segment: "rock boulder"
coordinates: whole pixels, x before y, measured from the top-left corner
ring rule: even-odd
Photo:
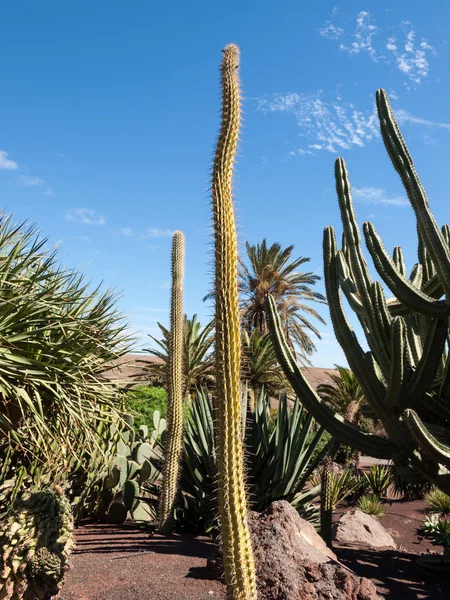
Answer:
[[[376,548],[396,548],[395,542],[391,535],[386,531],[378,519],[365,513],[358,509],[353,509],[344,514],[339,521],[333,528],[334,535],[334,539],[340,543],[355,544]]]
[[[378,599],[375,586],[370,580],[359,577],[338,562],[335,555],[326,545],[311,525],[300,517],[296,510],[286,501],[275,501],[261,514],[252,512],[248,515],[257,572],[258,600],[373,600]],[[218,563],[217,558],[210,563],[217,569]]]

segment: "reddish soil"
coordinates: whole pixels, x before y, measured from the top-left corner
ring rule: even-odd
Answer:
[[[153,536],[130,523],[119,526],[96,524],[89,524],[79,527],[76,532],[76,548],[72,557],[71,564],[58,600],[206,600],[226,598],[224,584],[210,579],[206,566],[206,559],[211,555],[214,545],[208,538],[183,535],[175,535],[170,539],[157,535]]]
[[[338,545],[333,548],[340,561],[359,575],[371,579],[382,597],[392,600],[402,599],[409,600],[442,600],[450,598],[450,577],[438,576],[421,572],[418,568],[416,563],[418,555],[426,553],[442,553],[442,547],[433,546],[429,540],[417,534],[417,530],[425,519],[425,503],[421,501],[404,502],[393,500],[386,504],[386,515],[379,521],[396,541],[398,550],[371,550],[362,547]],[[352,507],[339,507],[333,516],[334,521]]]
[[[175,535],[169,539],[142,531],[131,523],[120,526],[88,524],[76,529],[76,546],[59,600],[189,600],[226,599],[224,584],[212,579],[206,565],[207,558],[212,554],[214,543],[206,537],[197,537],[186,535]],[[342,563],[354,570],[358,575],[371,578],[383,598],[390,599],[444,600],[450,597],[450,579],[421,573],[416,565],[417,555],[426,552],[438,552],[438,548],[432,546],[428,540],[418,537],[416,530],[425,518],[424,502],[410,502],[404,503],[394,501],[386,506],[386,516],[380,521],[397,542],[399,550],[370,550],[366,548],[341,546],[333,548]],[[348,507],[336,510],[335,519],[339,517]]]

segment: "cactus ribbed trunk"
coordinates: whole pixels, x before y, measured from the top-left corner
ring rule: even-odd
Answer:
[[[331,537],[332,515],[333,508],[332,503],[332,488],[333,462],[331,456],[327,456],[325,459],[322,470],[321,481],[321,496],[320,511],[321,515],[320,524],[321,528],[320,532],[322,537],[328,546],[331,546]]]
[[[163,472],[163,481],[160,500],[159,513],[159,529],[161,533],[170,533],[173,522],[173,514],[177,493],[179,474],[179,469],[183,439],[183,343],[184,326],[183,297],[184,255],[185,249],[184,236],[182,232],[176,231],[173,236],[172,251],[172,277],[171,300],[170,329],[168,360],[168,431]]]
[[[238,296],[238,249],[232,193],[232,178],[240,126],[240,92],[238,75],[239,61],[239,48],[232,43],[224,49],[221,70],[222,105],[221,126],[214,160],[212,180],[212,201],[214,224],[215,256],[215,312],[216,334],[215,342],[216,364],[216,413],[218,428],[217,442],[218,446],[218,488],[224,569],[227,588],[227,597],[231,600],[253,600],[257,598],[255,569],[249,529],[247,525],[247,512],[244,476],[244,465],[241,416],[240,371],[241,347]]]

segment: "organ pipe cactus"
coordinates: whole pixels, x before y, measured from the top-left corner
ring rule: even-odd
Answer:
[[[168,428],[163,471],[163,481],[159,509],[159,530],[163,533],[169,533],[172,528],[173,513],[177,494],[179,470],[183,439],[183,335],[184,327],[183,294],[184,260],[185,247],[184,236],[182,232],[178,231],[173,234],[172,255],[172,278],[171,301],[170,328],[168,362]]]
[[[253,600],[257,598],[255,568],[249,529],[247,525],[247,509],[244,476],[244,464],[241,415],[240,364],[241,359],[238,293],[238,249],[232,192],[232,179],[240,127],[240,90],[238,74],[239,64],[239,48],[231,43],[224,49],[221,67],[221,87],[222,97],[221,126],[214,159],[212,178],[212,202],[214,227],[215,277],[214,286],[216,335],[215,339],[216,395],[218,478],[218,489],[224,568],[227,590],[227,597],[231,600]]]
[[[418,244],[418,261],[408,277],[401,248],[396,248],[391,256],[385,249],[373,225],[365,222],[363,229],[366,244],[378,274],[394,297],[387,299],[381,283],[372,279],[361,246],[361,235],[354,211],[346,166],[343,158],[338,158],[335,165],[336,186],[343,226],[342,250],[338,250],[333,227],[325,228],[323,244],[326,291],[335,334],[370,406],[373,416],[381,420],[388,435],[388,440],[365,433],[326,407],[303,376],[284,338],[273,297],[267,297],[268,321],[277,356],[291,384],[307,408],[322,425],[339,439],[370,455],[381,458],[406,459],[444,492],[450,493],[450,449],[447,445],[450,417],[450,362],[449,341],[450,289],[450,238],[448,225],[439,229],[431,212],[427,198],[393,114],[385,90],[378,90],[376,95],[377,107],[383,140],[394,167],[400,176],[417,220]],[[342,292],[357,316],[364,332],[369,350],[363,350],[345,315],[342,300]]]

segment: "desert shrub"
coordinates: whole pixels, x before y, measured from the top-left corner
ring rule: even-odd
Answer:
[[[426,503],[429,511],[436,514],[441,517],[450,517],[450,496],[446,494],[437,488],[433,488],[427,495],[425,498]]]
[[[390,468],[380,465],[372,465],[368,472],[364,471],[363,474],[367,482],[369,488],[372,493],[379,497],[386,497],[389,487],[392,482],[392,476]]]
[[[368,494],[363,496],[358,500],[357,505],[358,508],[365,513],[373,516],[379,518],[384,517],[385,513],[385,509],[383,504],[378,495],[374,494]]]
[[[416,468],[412,466],[408,460],[402,456],[398,456],[395,461],[390,467],[394,494],[406,501],[418,500],[422,500],[431,489],[432,485],[429,480],[422,475]]]

